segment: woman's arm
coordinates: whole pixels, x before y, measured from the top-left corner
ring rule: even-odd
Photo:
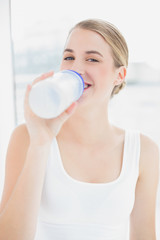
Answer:
[[[158,184],[159,178],[159,151],[158,147],[152,140],[147,137],[142,135],[141,138],[141,145],[140,168],[140,173],[136,188],[135,204],[133,210],[131,214],[130,223],[130,240],[156,240],[155,222],[157,191]]]
[[[48,158],[52,141],[54,137],[56,137],[63,124],[72,114],[77,104],[73,103],[68,109],[55,119],[49,119],[47,120],[37,117],[31,110],[28,103],[28,98],[31,87],[27,87],[24,104],[24,109],[26,125],[22,125],[16,128],[12,135],[9,145],[6,161],[6,166],[5,181],[2,199],[0,207],[0,239],[7,240],[33,240],[35,234],[41,196],[45,173],[46,165]],[[43,75],[35,80],[34,83],[39,81],[44,80],[48,77],[53,75],[53,72]]]
[[[18,127],[14,132],[11,138],[9,146],[8,151],[6,162],[6,169],[5,182],[1,205],[0,208],[0,239],[7,240],[11,239],[14,240],[27,240],[34,239],[34,236],[36,228],[37,219],[41,196],[42,189],[46,166],[46,164],[50,148],[50,144],[45,144],[40,146],[36,145],[30,145],[26,127],[24,125]]]

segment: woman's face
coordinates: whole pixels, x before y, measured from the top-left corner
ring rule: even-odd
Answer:
[[[110,46],[106,42],[101,35],[93,31],[77,28],[71,32],[66,44],[64,51],[60,69],[63,70],[68,69],[76,71],[83,77],[85,84],[86,89],[84,91],[80,99],[91,100],[95,100],[96,103],[103,101],[110,98],[111,94],[116,82],[117,74],[116,68],[115,68]]]

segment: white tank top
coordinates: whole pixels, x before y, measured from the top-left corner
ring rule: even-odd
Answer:
[[[50,154],[47,165],[42,195],[39,215],[35,240],[115,240],[124,240],[128,239],[128,230],[130,214],[133,208],[135,196],[135,189],[139,173],[140,141],[140,134],[135,131],[126,131],[125,136],[122,168],[119,176],[115,181],[104,183],[86,183],[72,178],[64,169],[56,139],[56,137],[53,141]]]

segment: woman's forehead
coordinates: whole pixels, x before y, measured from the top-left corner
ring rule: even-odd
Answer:
[[[83,47],[86,51],[90,49],[100,51],[106,51],[106,50],[110,52],[111,49],[109,45],[100,34],[94,31],[79,28],[75,28],[70,34],[68,38],[66,43],[65,48],[76,49],[83,49]]]

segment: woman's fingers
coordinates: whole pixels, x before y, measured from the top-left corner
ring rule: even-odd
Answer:
[[[57,136],[58,133],[65,122],[74,112],[77,106],[77,102],[75,102],[71,104],[70,107],[57,117],[52,119],[49,119],[48,122],[49,125],[47,126],[50,126],[52,130],[53,135],[56,136]]]
[[[32,87],[30,84],[28,84],[26,89],[24,101],[24,105],[26,105],[28,103],[28,99],[29,93]]]
[[[30,108],[29,105],[29,104],[28,100],[30,91],[32,87],[30,84],[29,84],[26,89],[24,100],[24,110],[25,108],[24,114],[26,119],[27,115],[32,113],[33,116],[33,113]]]
[[[48,73],[46,73],[44,74],[34,80],[32,84],[27,86],[25,95],[24,104],[24,113],[27,124],[28,122],[28,127],[30,130],[30,134],[34,139],[35,137],[35,133],[36,131],[36,135],[42,137],[42,135],[45,136],[45,139],[50,139],[56,136],[60,130],[65,121],[72,115],[76,108],[78,104],[77,102],[72,103],[64,112],[57,117],[52,119],[42,119],[35,115],[32,111],[29,105],[29,95],[33,85],[40,81],[44,80],[49,77],[53,76],[54,72],[52,71]]]
[[[54,72],[52,71],[48,72],[43,74],[39,77],[35,79],[32,83],[32,85],[33,85],[42,80],[46,80],[45,79],[50,77],[53,76]]]
[[[24,102],[24,106],[28,109],[28,103],[29,105],[28,100],[30,91],[33,85],[43,80],[45,80],[45,79],[50,77],[53,76],[54,72],[52,71],[45,73],[41,75],[41,76],[36,78],[32,83],[27,86],[25,94]]]
[[[61,123],[64,123],[74,112],[77,106],[77,102],[73,102],[64,112],[57,117],[58,121],[60,120]]]
[[[50,72],[42,74],[41,76],[35,79],[32,83],[28,85],[26,90],[25,97],[25,103],[28,99],[28,96],[31,89],[33,85],[40,81],[52,76],[53,76],[54,72],[52,71],[50,71]]]

